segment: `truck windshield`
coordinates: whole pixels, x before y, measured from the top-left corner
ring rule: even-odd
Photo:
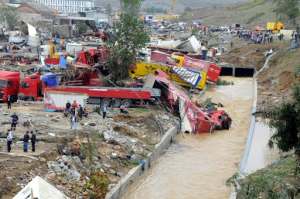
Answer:
[[[0,88],[4,88],[8,86],[8,81],[6,80],[1,80],[0,78]]]

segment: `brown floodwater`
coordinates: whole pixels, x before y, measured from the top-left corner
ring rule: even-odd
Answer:
[[[232,127],[229,131],[217,131],[212,134],[190,135],[178,135],[176,141],[166,152],[140,180],[131,186],[128,192],[122,199],[222,199],[226,199],[230,197],[231,188],[226,186],[226,180],[232,176],[238,169],[241,158],[243,154],[249,128],[253,98],[253,80],[249,78],[225,78],[228,80],[234,81],[234,85],[228,86],[220,86],[207,91],[204,98],[211,97],[214,102],[220,102],[231,116],[233,120]]]

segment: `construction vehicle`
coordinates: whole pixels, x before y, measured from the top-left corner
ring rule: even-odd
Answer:
[[[138,61],[129,71],[130,77],[135,78],[142,77],[155,72],[156,70],[160,70],[166,72],[169,76],[171,80],[176,82],[180,85],[188,87],[197,88],[202,90],[206,85],[207,80],[211,83],[216,83],[219,77],[221,72],[221,68],[216,65],[216,64],[198,59],[192,58],[186,55],[178,53],[174,53],[170,54],[158,51],[151,51],[151,62],[142,61]],[[197,85],[190,85],[192,81]],[[199,74],[199,76],[196,75]]]
[[[100,47],[100,46],[96,49],[82,50],[77,54],[77,58],[76,63],[79,64],[83,64],[91,66],[93,66],[97,63],[103,64],[104,63],[108,60],[108,57],[109,53],[107,48],[105,47]]]
[[[175,53],[170,54],[159,51],[152,51],[151,54],[151,61],[155,62],[159,62],[169,64],[174,64],[177,66],[184,67],[192,70],[196,70],[205,71],[207,74],[207,78],[208,82],[212,83],[216,83],[219,77],[221,72],[221,68],[214,63],[190,57],[181,53]]]
[[[47,45],[42,45],[40,46],[40,50],[41,56],[43,60],[42,61],[46,63],[44,64],[51,65],[57,65],[59,64],[59,60],[60,56],[58,52],[56,52],[56,47],[54,43],[50,40],[49,41]]]
[[[184,71],[187,73],[192,72],[198,75],[200,79],[199,79],[194,82],[198,83],[194,86],[191,86],[187,81],[183,80],[182,76],[174,70],[176,67],[172,65],[165,64],[159,63],[146,62],[142,61],[139,61],[130,69],[129,74],[131,78],[137,78],[146,76],[153,73],[158,70],[165,71],[163,72],[167,73],[171,80],[174,81],[180,85],[188,87],[194,87],[200,89],[204,89],[206,84],[206,79],[207,75],[205,71],[196,71],[190,70]],[[182,75],[185,76],[185,74]]]
[[[278,21],[276,22],[268,22],[266,26],[266,29],[275,33],[279,32],[280,30],[284,29],[284,24],[282,22]]]
[[[203,133],[212,132],[217,129],[218,130],[229,129],[231,125],[231,119],[229,115],[223,110],[217,110],[219,109],[209,111],[202,108],[193,103],[187,94],[182,90],[174,85],[167,74],[162,71],[157,71],[152,75],[148,76],[145,87],[149,87],[157,88],[161,89],[162,96],[162,100],[166,101],[167,105],[172,111],[180,116],[181,122],[181,132],[198,133]]]

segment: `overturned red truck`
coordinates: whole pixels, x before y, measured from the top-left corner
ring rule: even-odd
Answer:
[[[223,110],[216,110],[208,111],[194,104],[185,92],[177,87],[169,80],[168,75],[161,71],[156,71],[155,75],[150,75],[145,85],[147,87],[151,87],[160,88],[163,96],[167,102],[168,106],[175,112],[179,114],[181,121],[181,132],[198,133],[203,133],[212,132],[217,129],[220,130],[225,129],[229,129],[231,125],[231,119],[229,115]]]

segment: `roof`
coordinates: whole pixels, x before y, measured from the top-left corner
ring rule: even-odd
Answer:
[[[28,0],[29,1],[23,2],[22,2],[18,8],[19,9],[23,7],[27,7],[26,6],[30,8],[36,12],[37,13],[39,13],[43,15],[53,15],[57,14],[57,11],[46,6],[41,4],[39,4],[36,2]]]
[[[95,19],[86,17],[82,17],[68,16],[57,16],[58,19],[69,19],[74,20],[89,21],[95,21]]]
[[[14,76],[18,76],[21,74],[19,72],[9,71],[0,71],[0,77]]]

